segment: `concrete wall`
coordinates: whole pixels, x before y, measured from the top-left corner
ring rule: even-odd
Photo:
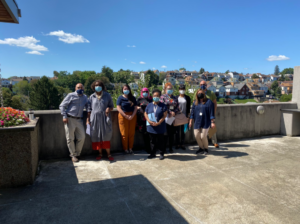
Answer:
[[[282,114],[281,109],[293,109],[297,108],[297,104],[293,103],[274,103],[270,104],[250,104],[228,105],[218,105],[216,119],[218,141],[244,138],[248,138],[267,135],[275,135],[281,133],[281,124]],[[39,134],[39,151],[40,159],[60,158],[67,157],[69,154],[66,142],[64,127],[62,120],[62,117],[59,110],[53,110],[51,111],[35,111],[35,116],[40,117]],[[113,133],[111,144],[111,148],[112,152],[122,151],[121,138],[118,122],[118,111],[112,111]],[[91,148],[91,142],[90,138],[87,134],[83,150],[81,155],[89,155],[95,153]],[[136,131],[134,147],[134,150],[138,150],[143,149],[144,145],[142,135]],[[186,142],[190,144],[195,144],[196,142],[192,131],[186,132]],[[265,113],[263,115],[259,115],[256,111],[257,106],[263,105],[265,109]],[[86,118],[86,113],[84,113],[84,121]]]
[[[294,86],[292,93],[292,102],[297,103],[299,110],[300,108],[300,87],[299,89],[300,83],[300,66],[295,66],[294,69],[293,88]]]

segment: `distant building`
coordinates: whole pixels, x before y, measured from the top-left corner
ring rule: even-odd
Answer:
[[[131,72],[130,75],[131,75],[135,78],[133,79],[139,79],[140,77],[138,72]]]
[[[138,86],[139,87],[137,83],[129,83],[130,88],[135,91],[138,90]]]
[[[282,82],[279,86],[281,89],[281,94],[291,94],[293,89],[293,82],[291,81],[286,81]]]
[[[245,84],[247,83],[240,83],[233,85],[238,89],[238,93],[237,94],[239,98],[244,98],[249,96],[249,87]]]
[[[2,79],[1,81],[2,85],[2,87],[7,87],[8,88],[10,84],[10,80],[6,79]]]
[[[153,72],[158,75],[159,75],[160,71],[159,73],[159,70],[154,70]]]
[[[233,99],[237,98],[238,90],[235,86],[231,85],[227,85],[226,87],[225,85],[226,92],[226,96],[231,97],[229,98]]]
[[[273,75],[272,74],[270,78],[272,82],[273,81],[278,81],[279,77],[280,76]]]
[[[239,73],[235,72],[229,72],[228,75],[232,78],[236,78],[234,79],[239,80],[239,76],[240,78]]]
[[[223,98],[223,96],[224,98],[226,94],[226,90],[225,86],[221,85],[217,85],[216,88],[216,92],[215,92],[217,97]]]
[[[24,78],[13,78],[11,79],[10,80],[10,84],[14,85],[24,80],[22,79]]]

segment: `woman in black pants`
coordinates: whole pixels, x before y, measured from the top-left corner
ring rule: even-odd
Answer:
[[[190,115],[191,101],[190,97],[187,95],[185,95],[185,87],[184,85],[180,85],[179,90],[180,95],[177,97],[180,111],[187,117],[189,118]],[[177,127],[176,138],[176,142],[177,144],[176,149],[182,148],[180,149],[186,150],[186,148],[184,145],[185,138],[184,127],[186,125],[182,125]]]
[[[181,110],[179,110],[177,97],[173,95],[173,88],[172,84],[168,82],[168,83],[165,84],[164,91],[167,94],[163,94],[160,98],[160,102],[164,103],[167,106],[168,110],[168,117],[175,117],[175,115]],[[175,132],[176,134],[177,127],[173,126],[173,123],[172,125],[166,124],[167,132],[166,140],[167,140],[168,137],[169,143],[169,152],[172,153],[173,153],[174,138]],[[166,141],[165,142],[165,149],[166,147]]]

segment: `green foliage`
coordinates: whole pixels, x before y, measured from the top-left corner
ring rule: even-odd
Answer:
[[[13,92],[19,95],[25,95],[29,96],[28,95],[31,90],[31,85],[27,82],[29,81],[21,81],[17,83],[13,86]]]
[[[111,68],[104,66],[102,68],[101,74],[109,79],[110,82],[114,82],[113,75],[113,70]]]
[[[3,103],[4,107],[10,107],[11,105],[12,99],[11,101],[12,96],[12,92],[10,91],[11,90],[5,87],[2,87],[2,89]]]
[[[159,83],[161,86],[163,82],[166,77],[166,73],[159,73]]]
[[[274,81],[271,86],[271,90],[270,91],[273,96],[280,97],[281,95],[281,90],[279,86],[277,81]]]
[[[205,72],[205,69],[203,68],[201,68],[199,72],[201,74]]]
[[[255,73],[254,73],[251,78],[254,79],[256,79],[260,77]]]
[[[134,78],[130,73],[132,72],[128,70],[127,71],[119,70],[118,72],[114,72],[113,75],[113,79],[115,83],[124,83],[128,84],[134,82]]]
[[[58,109],[58,107],[60,103],[60,98],[58,90],[54,85],[47,77],[43,76],[38,82],[33,85],[33,89],[30,93],[30,107],[33,109],[39,110]]]
[[[287,102],[292,100],[292,94],[284,94],[280,97],[280,101],[283,102]]]
[[[94,81],[99,80],[103,82],[107,89],[107,90],[111,90],[112,88],[111,84],[110,83],[108,78],[106,77],[101,73],[97,73],[97,74],[89,76],[85,82],[84,87],[84,93],[88,96],[89,96],[94,93],[94,92],[91,87],[91,85]]]
[[[186,71],[186,68],[183,67],[179,69],[179,71],[182,70]]]
[[[274,71],[274,75],[279,75],[280,71],[279,67],[280,66],[276,65]]]
[[[281,81],[285,81],[285,75],[283,74],[281,74],[279,79],[277,80]]]
[[[216,103],[219,104],[225,104],[225,98],[219,98],[218,102]]]
[[[23,95],[15,95],[12,97],[11,106],[12,108],[20,110],[28,110],[29,106],[29,98],[27,96]]]
[[[287,74],[294,74],[294,69],[292,68],[286,68],[280,73],[284,75]]]
[[[72,92],[69,88],[65,88],[60,86],[56,86],[57,90],[58,90],[58,94],[60,99],[59,102],[60,102],[65,98],[67,94]]]
[[[224,73],[228,74],[230,71],[228,70]]]

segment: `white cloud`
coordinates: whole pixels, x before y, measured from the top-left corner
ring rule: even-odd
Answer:
[[[131,45],[127,45],[127,47],[131,47],[135,48],[136,46],[135,45],[129,46]]]
[[[153,70],[155,70],[154,66],[152,69]]]
[[[160,67],[162,68],[166,68],[168,67],[164,65],[162,66]]]
[[[126,60],[128,59],[123,59]]]
[[[6,44],[12,46],[23,47],[32,50],[30,54],[33,54],[44,55],[39,52],[40,51],[48,51],[48,50],[45,46],[36,44],[40,41],[31,36],[32,37],[26,36],[25,37],[21,37],[17,39],[11,38],[7,38],[3,40],[0,40],[0,44]],[[27,51],[26,53],[28,53]]]
[[[135,62],[131,62],[133,64],[137,64]]]
[[[268,57],[267,60],[270,61],[277,61],[284,60],[288,60],[291,58],[289,58],[284,55],[275,56],[277,55],[272,55]]]
[[[192,61],[195,63],[197,63],[197,61]]]
[[[46,35],[54,36],[58,36],[60,41],[62,41],[69,44],[80,43],[88,43],[90,42],[81,35],[74,34],[68,33],[63,32],[65,31],[60,30],[59,31],[55,31],[51,32],[48,34]]]
[[[248,70],[248,68],[243,68],[246,70]]]
[[[147,64],[145,62],[141,61],[141,62],[138,63],[142,64]]]
[[[45,55],[41,53],[42,52],[36,51],[31,51],[29,52],[25,52],[28,54],[42,55]]]

